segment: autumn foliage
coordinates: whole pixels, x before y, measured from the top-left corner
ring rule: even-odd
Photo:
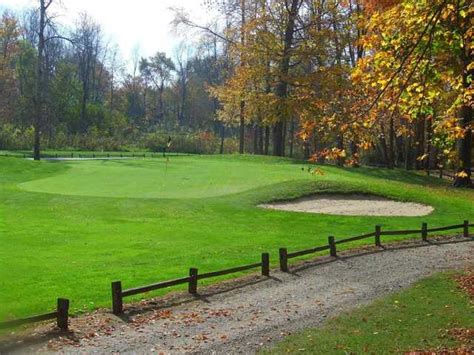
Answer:
[[[459,167],[459,177],[469,180],[471,161],[471,150],[473,91],[472,79],[473,61],[473,6],[470,1],[437,0],[373,1],[330,1],[300,2],[298,21],[289,51],[283,35],[289,1],[257,2],[244,28],[246,42],[231,46],[235,61],[243,61],[244,65],[238,66],[224,85],[212,88],[211,92],[223,104],[218,116],[223,122],[236,123],[239,104],[245,101],[245,118],[248,125],[272,126],[283,120],[286,126],[296,127],[295,136],[302,145],[306,157],[314,161],[331,160],[339,164],[357,165],[362,156],[369,157],[377,154],[388,167],[444,168],[450,166]],[[290,53],[290,71],[282,72],[282,57]],[[277,95],[277,88],[281,79],[288,87],[287,96]],[[290,128],[290,141],[294,137]]]

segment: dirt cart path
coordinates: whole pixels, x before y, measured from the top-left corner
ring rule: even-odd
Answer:
[[[143,303],[140,307],[150,307],[148,311],[135,312],[130,306],[128,314],[121,319],[103,311],[73,320],[71,327],[74,333],[68,337],[10,350],[21,352],[29,351],[99,353],[200,353],[254,353],[263,347],[267,347],[284,336],[304,328],[321,325],[327,318],[404,288],[416,281],[437,271],[468,266],[474,263],[474,242],[457,240],[427,245],[407,244],[389,248],[382,252],[368,250],[357,255],[348,253],[335,260],[328,258],[302,264],[291,273],[272,272],[273,278],[252,277],[242,280],[240,284],[228,284],[206,289],[199,299],[190,300],[188,295],[180,299],[161,301],[157,304]],[[178,305],[169,306],[173,301]]]

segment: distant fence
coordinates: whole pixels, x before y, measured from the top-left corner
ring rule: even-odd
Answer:
[[[381,241],[381,236],[392,236],[401,235],[420,234],[422,240],[427,241],[429,232],[437,232],[458,229],[462,229],[464,238],[469,238],[469,227],[473,227],[474,223],[470,225],[468,221],[464,221],[463,224],[453,225],[442,227],[433,228],[429,229],[427,223],[422,223],[421,229],[406,230],[390,231],[391,230],[383,231],[380,225],[375,226],[374,232],[352,237],[336,240],[334,236],[329,236],[327,245],[322,246],[300,251],[289,253],[288,252],[287,248],[279,248],[279,256],[280,270],[284,272],[288,272],[288,260],[297,257],[319,252],[326,250],[329,250],[330,256],[337,257],[337,245],[350,242],[371,238],[374,238],[374,242],[375,246],[380,247],[382,246]]]
[[[72,159],[76,158],[85,159],[101,159],[124,158],[149,158],[168,157],[190,156],[193,154],[187,153],[178,153],[170,152],[163,150],[158,152],[138,153],[82,153],[74,152],[68,153],[64,152],[60,154],[58,153],[52,153],[50,154],[46,153],[41,155],[41,159]],[[0,152],[0,157],[21,158],[33,158],[32,153],[22,153]]]
[[[430,176],[437,176],[441,179],[455,180],[456,178],[456,172],[452,170],[448,170],[440,169],[438,170],[426,170],[427,175]],[[471,168],[471,175],[472,173],[473,172]]]
[[[197,294],[198,281],[204,279],[221,276],[257,268],[261,268],[261,274],[264,276],[270,276],[270,261],[268,252],[261,255],[261,261],[257,263],[246,265],[218,271],[199,274],[197,268],[190,268],[189,272],[189,276],[177,279],[162,282],[140,287],[124,290],[122,290],[122,285],[121,281],[112,282],[112,309],[114,314],[118,315],[123,313],[123,298],[125,297],[165,288],[182,284],[188,284],[188,292],[191,294]]]
[[[0,322],[0,329],[7,329],[12,328],[23,325],[28,324],[49,320],[56,319],[57,325],[61,330],[66,331],[68,330],[69,310],[69,300],[60,298],[57,301],[57,307],[55,312],[52,312],[21,319],[13,320],[4,322]]]

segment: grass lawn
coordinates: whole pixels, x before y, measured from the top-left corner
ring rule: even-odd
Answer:
[[[434,226],[462,223],[464,219],[474,220],[474,191],[452,189],[445,182],[402,171],[390,171],[366,168],[350,169],[323,167],[324,176],[314,176],[302,170],[303,166],[290,160],[267,157],[235,156],[180,156],[167,159],[158,158],[116,161],[36,162],[15,158],[0,158],[0,319],[14,318],[47,311],[54,306],[56,297],[69,297],[75,312],[110,305],[110,281],[121,280],[125,288],[187,275],[188,267],[198,267],[201,273],[258,261],[261,252],[270,251],[272,264],[277,265],[278,247],[288,247],[290,251],[325,244],[329,235],[343,237],[372,231],[376,223],[386,228],[418,228],[423,220]],[[266,210],[255,207],[260,202],[301,196],[315,192],[363,192],[432,205],[436,209],[431,215],[423,217],[366,217],[334,216]]]
[[[268,353],[281,354],[295,353],[318,354],[385,354],[402,353],[415,350],[433,350],[439,348],[448,348],[453,349],[463,344],[447,333],[455,328],[474,329],[474,317],[472,317],[472,305],[466,293],[458,289],[450,274],[438,274],[415,284],[413,287],[369,305],[330,320],[324,327],[305,331],[287,338]]]

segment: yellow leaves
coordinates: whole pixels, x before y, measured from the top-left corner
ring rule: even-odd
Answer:
[[[311,174],[314,175],[324,176],[325,175],[324,171],[319,168],[312,168],[310,171]]]
[[[425,161],[429,156],[429,154],[425,154],[416,158],[417,161]]]
[[[462,171],[461,171],[455,174],[456,177],[463,178],[467,178],[468,176],[468,175],[464,170]]]

